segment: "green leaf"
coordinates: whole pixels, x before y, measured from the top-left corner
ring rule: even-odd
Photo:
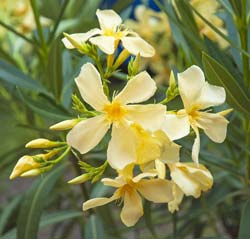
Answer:
[[[45,176],[35,181],[30,189],[28,190],[23,199],[23,202],[21,206],[20,211],[18,218],[17,225],[17,237],[21,239],[33,239],[37,237],[40,219],[43,211],[50,196],[51,192],[59,178],[62,174],[65,168],[66,164],[62,164]]]
[[[88,220],[85,226],[85,229],[84,238],[99,239],[104,239],[105,237],[104,229],[103,225],[101,221],[96,215],[92,214]]]
[[[238,83],[236,79],[220,64],[210,56],[203,52],[202,61],[203,59],[203,65],[205,69],[205,72],[210,82],[224,87],[226,91],[227,95],[227,100],[228,104],[232,106],[235,109],[249,116],[250,116],[250,100],[245,93]]]
[[[22,72],[17,68],[1,60],[0,61],[0,78],[4,81],[8,83],[13,85],[18,86],[21,88],[31,90],[37,92],[41,92],[48,95],[48,93],[44,87],[38,82],[34,80],[30,77]]]
[[[61,92],[63,83],[62,68],[62,52],[61,48],[62,44],[60,40],[58,39],[56,39],[52,45],[50,49],[49,55],[48,68],[48,75],[50,84],[56,99],[59,101],[60,99]]]
[[[15,196],[6,206],[2,212],[0,218],[0,235],[2,234],[4,230],[6,225],[8,224],[8,220],[12,214],[13,212],[17,207],[21,200],[21,196],[23,195],[17,195],[19,196]]]
[[[64,222],[68,220],[82,217],[82,212],[78,211],[59,211],[61,212],[57,212],[49,214],[42,216],[41,220],[39,224],[39,230],[46,227],[60,222]],[[1,237],[0,238],[1,239],[15,239],[16,237],[16,228],[13,229],[9,231]]]
[[[250,200],[248,200],[245,205],[242,211],[242,213],[240,223],[240,227],[239,232],[238,239],[244,239],[249,238],[250,232],[249,221],[250,223]]]
[[[62,110],[60,106],[56,106],[47,101],[47,102],[43,100],[43,102],[41,99],[37,100],[35,100],[21,92],[20,90],[19,93],[19,94],[22,101],[30,108],[35,112],[40,115],[46,118],[48,118],[54,120],[64,120],[72,118],[72,117],[69,116],[69,114]]]
[[[154,224],[152,218],[152,204],[151,202],[146,200],[144,206],[144,215],[145,223],[148,229],[151,233],[154,238],[157,238],[156,232],[154,226]]]

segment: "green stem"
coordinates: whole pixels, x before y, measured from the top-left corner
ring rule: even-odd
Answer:
[[[173,239],[177,239],[177,218],[178,220],[177,216],[177,212],[174,212],[172,215],[173,230]]]
[[[36,25],[37,27],[39,37],[42,49],[43,49],[44,53],[47,53],[47,49],[46,42],[44,36],[43,31],[39,17],[39,13],[38,13],[36,4],[36,0],[30,0],[30,2],[34,16]]]
[[[0,20],[0,25],[2,26],[13,33],[21,38],[27,42],[33,45],[34,46],[36,46],[34,41],[31,39],[30,39],[18,32],[10,26],[6,24]]]
[[[63,3],[62,7],[61,7],[59,15],[57,19],[56,20],[55,24],[51,33],[50,33],[48,42],[49,44],[52,40],[56,32],[60,22],[62,18],[67,6],[69,2],[69,0],[65,0]]]

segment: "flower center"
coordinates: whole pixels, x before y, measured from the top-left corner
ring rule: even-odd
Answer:
[[[109,104],[104,107],[104,111],[107,115],[107,119],[112,122],[117,121],[121,121],[121,120],[124,116],[126,114],[126,110],[122,106],[120,103],[115,101],[110,104]]]

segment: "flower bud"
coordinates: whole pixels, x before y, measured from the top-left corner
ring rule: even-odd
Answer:
[[[24,174],[19,175],[22,177],[31,177],[36,176],[41,174],[41,173],[40,169],[32,169],[28,171],[23,173]]]
[[[67,182],[70,184],[78,184],[83,183],[87,181],[91,178],[91,175],[87,173],[88,174],[83,174]]]
[[[130,54],[125,48],[120,54],[117,59],[113,67],[115,69],[117,69],[129,56]]]
[[[51,130],[68,130],[73,128],[81,119],[70,119],[72,120],[67,120],[63,121],[51,126],[50,129]]]
[[[39,163],[35,162],[32,156],[26,155],[22,157],[18,160],[18,161],[13,170],[10,176],[10,179],[13,179],[30,170],[38,167],[39,165]]]
[[[50,148],[58,146],[64,143],[62,142],[54,142],[43,138],[40,138],[33,140],[29,142],[24,146],[27,148]]]

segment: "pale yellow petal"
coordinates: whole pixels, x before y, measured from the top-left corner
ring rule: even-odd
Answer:
[[[98,18],[99,23],[102,30],[107,30],[111,29],[113,30],[122,23],[122,19],[121,18],[115,11],[111,10],[103,10],[97,9],[96,14]]]
[[[95,35],[100,34],[101,30],[96,28],[94,29],[93,29],[85,33],[77,33],[69,35],[77,44],[81,45],[85,43],[89,38]],[[65,36],[62,40],[62,41],[66,48],[70,49],[74,49],[75,47]]]
[[[197,165],[193,163],[183,163],[182,167],[183,166],[184,166],[186,171],[189,173],[190,177],[191,177],[198,182],[199,182],[201,190],[205,191],[209,190],[212,186],[213,182],[213,177],[209,170],[203,165],[201,164]]]
[[[197,165],[199,161],[200,143],[200,137],[198,128],[196,126],[192,126],[193,129],[195,133],[196,137],[194,141],[194,143],[192,147],[192,159]]]
[[[120,124],[120,125],[117,126],[113,125],[111,139],[108,146],[107,155],[107,159],[111,167],[115,169],[122,169],[136,160],[136,150],[133,138],[134,137],[131,131],[127,125],[127,127]]]
[[[161,179],[165,179],[166,175],[166,168],[165,164],[160,160],[158,159],[156,160],[155,161],[155,168],[157,172],[159,178]]]
[[[202,128],[207,136],[212,140],[217,143],[221,143],[225,140],[227,131],[228,120],[224,117],[219,114],[221,113],[211,113],[202,112],[200,115],[199,119],[197,119],[197,123],[198,123],[200,128]]]
[[[109,186],[118,188],[124,186],[122,185],[126,184],[126,180],[125,182],[124,177],[120,176],[118,177],[117,177],[114,179],[107,178],[103,178],[101,181],[105,186]]]
[[[108,104],[109,102],[105,94],[104,95],[103,87],[100,75],[98,71],[96,69],[93,64],[89,63],[87,63],[82,66],[80,73],[76,79],[75,80],[81,95],[85,102],[86,102],[99,112],[103,109],[104,105]]]
[[[136,188],[140,193],[144,197],[148,200],[157,203],[164,203],[173,200],[172,187],[173,185],[171,181],[163,179],[142,179],[136,184]]]
[[[190,108],[199,96],[202,89],[205,83],[205,77],[203,72],[198,66],[194,65],[193,65],[183,72],[178,74],[178,86],[181,97],[183,102],[186,109]]]
[[[124,48],[128,50],[131,54],[136,55],[140,54],[140,56],[145,57],[150,57],[154,56],[155,52],[154,48],[148,43],[144,40],[138,36],[126,36],[121,39],[122,43]]]
[[[103,52],[109,55],[114,53],[115,49],[115,38],[112,36],[95,36],[97,37],[90,38],[90,42],[95,45],[99,47]]]
[[[207,82],[205,82],[205,83],[201,90],[199,97],[196,99],[195,104],[199,105],[201,109],[204,109],[212,106],[216,106],[224,103],[225,102],[226,96],[225,89],[222,87],[212,85]]]
[[[160,154],[159,160],[160,160],[165,163],[169,163],[178,162],[179,160],[179,154],[181,146],[177,144],[170,140],[167,136],[164,131],[159,130],[154,133],[155,137],[159,138],[158,139],[161,143],[161,156]]]
[[[199,183],[192,179],[186,172],[186,171],[174,164],[169,164],[169,165],[171,172],[171,177],[172,179],[179,187],[185,194],[187,196],[192,196],[196,198],[198,198],[199,197],[201,193],[201,189]],[[177,163],[175,164],[180,164],[181,163]]]
[[[138,183],[141,179],[148,177],[153,177],[157,176],[157,173],[147,172],[143,172],[145,173],[142,173],[134,177],[132,180],[134,183]]]
[[[127,226],[129,227],[135,225],[139,219],[143,214],[143,209],[141,199],[137,192],[134,190],[129,190],[131,191],[126,191],[124,197],[124,204],[120,215],[121,217],[122,222]]]
[[[177,184],[184,193],[188,196],[192,195],[196,198],[200,196],[201,192],[201,191],[205,191],[209,190],[212,186],[213,182],[213,178],[211,174],[207,168],[201,164],[197,165],[193,163],[178,163],[174,164],[170,164],[169,166],[171,171],[171,177],[173,181]]]
[[[110,125],[106,120],[106,119],[105,115],[101,115],[81,121],[80,123],[79,123],[68,133],[67,138],[67,143],[71,146],[76,149],[82,154],[83,154],[89,151],[95,147],[102,139],[108,130],[110,126]]]
[[[156,90],[156,85],[154,81],[149,74],[145,71],[142,72],[138,74],[130,80],[129,80],[127,84],[124,88],[114,99],[124,104],[135,103],[139,103],[147,100],[153,96]]]
[[[171,140],[174,140],[182,138],[188,135],[190,131],[190,125],[189,120],[187,115],[168,114],[166,114],[165,117],[165,119],[162,126],[162,129],[167,135]]]
[[[104,198],[94,198],[87,201],[83,203],[83,208],[82,206],[83,211],[85,211],[92,208],[104,205],[109,203],[119,198],[118,194],[114,193],[114,195],[112,197],[108,198],[102,197]]]
[[[179,206],[183,199],[184,195],[183,191],[179,188],[177,184],[174,183],[173,186],[173,197],[174,199],[168,203],[168,210],[172,213],[176,212],[174,211],[179,211]]]
[[[161,128],[165,118],[166,107],[164,105],[158,104],[149,104],[145,105],[127,105],[126,107],[127,113],[125,117],[126,117],[126,119],[134,123],[141,125],[141,127],[147,130],[154,131],[155,131]]]

